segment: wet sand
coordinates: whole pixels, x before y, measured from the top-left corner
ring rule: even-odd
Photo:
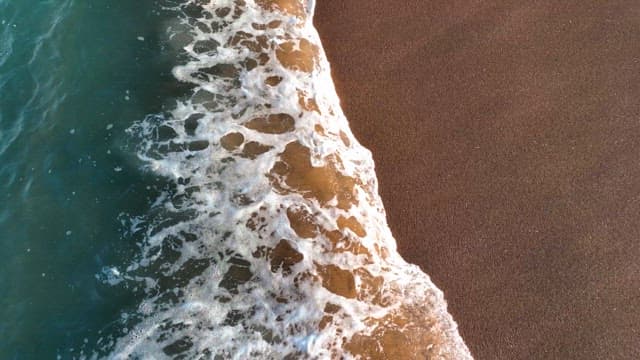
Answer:
[[[315,21],[324,42],[343,107],[357,138],[373,152],[389,221],[404,258],[421,266],[444,292],[465,341],[477,359],[640,359],[640,132],[640,3],[632,1],[508,2],[440,1],[318,1]]]

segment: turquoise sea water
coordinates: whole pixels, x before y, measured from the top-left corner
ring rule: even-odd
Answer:
[[[424,272],[400,258],[378,195],[372,155],[356,141],[341,110],[319,37],[310,22],[315,1],[301,2],[300,15],[252,1],[157,0],[0,0],[0,267],[0,359],[269,358],[325,358],[378,348],[389,330],[409,338],[441,339],[441,347],[419,343],[421,354],[447,353],[456,358],[469,358],[468,350],[458,335],[442,295]]]
[[[0,253],[0,359],[76,358],[82,353],[94,353],[92,348],[118,318],[122,310],[138,302],[134,290],[106,285],[99,276],[103,267],[127,262],[136,249],[137,234],[130,232],[128,222],[146,210],[164,183],[141,171],[125,129],[147,114],[159,112],[180,90],[170,73],[176,53],[166,42],[166,27],[172,16],[156,0],[0,0]]]

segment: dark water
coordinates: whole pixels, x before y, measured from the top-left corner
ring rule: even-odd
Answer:
[[[136,235],[127,231],[129,219],[145,212],[162,183],[141,171],[125,129],[147,114],[160,112],[178,90],[169,71],[175,62],[174,50],[167,46],[165,29],[171,16],[156,0],[0,0],[0,252],[0,359],[25,359],[70,358],[93,352],[92,345],[110,331],[110,324],[117,320],[122,310],[137,302],[133,289],[108,286],[97,276],[105,266],[127,263],[136,249]]]

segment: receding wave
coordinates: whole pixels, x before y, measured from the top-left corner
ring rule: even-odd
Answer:
[[[173,184],[153,203],[146,218],[130,219],[132,230],[145,232],[139,255],[127,268],[105,268],[102,279],[113,284],[126,283],[144,293],[144,299],[134,311],[123,314],[118,335],[100,340],[101,351],[92,357],[127,358],[297,359],[306,358],[421,359],[429,358],[460,359],[471,358],[446,307],[443,295],[417,266],[406,263],[397,252],[378,191],[372,156],[354,137],[343,114],[330,75],[330,69],[312,21],[313,3],[297,0],[191,0],[175,6],[177,21],[169,27],[172,43],[184,52],[173,72],[177,80],[192,87],[167,113],[152,115],[130,127],[130,136],[139,142],[139,155],[149,171],[167,178]]]

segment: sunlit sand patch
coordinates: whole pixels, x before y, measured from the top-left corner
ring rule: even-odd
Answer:
[[[281,114],[271,114],[266,116],[258,117],[252,119],[243,124],[247,128],[260,132],[270,134],[280,134],[293,131],[295,128],[295,120],[290,114],[279,113]]]
[[[183,100],[160,123],[157,116],[135,125],[131,131],[142,137],[140,155],[154,172],[175,180],[175,188],[156,201],[156,221],[151,218],[141,257],[128,268],[127,278],[145,289],[148,297],[136,315],[142,319],[113,344],[112,358],[154,356],[279,359],[315,358],[410,359],[470,359],[441,293],[421,270],[401,259],[387,225],[370,154],[355,140],[341,111],[318,36],[310,21],[311,5],[303,0],[192,0],[181,5],[182,25],[174,37],[180,40],[191,59],[173,69],[177,80],[194,85],[193,95]],[[162,127],[168,136],[155,136]]]
[[[315,99],[309,97],[306,92],[302,90],[298,90],[298,98],[300,107],[302,108],[306,111],[314,111],[318,113],[319,114],[321,114],[320,110],[317,103]]]
[[[223,148],[229,151],[232,151],[238,148],[243,144],[244,140],[244,136],[240,133],[236,132],[232,132],[223,136],[220,140],[220,143]]]
[[[292,70],[298,70],[304,72],[309,72],[313,71],[315,65],[318,57],[318,48],[306,39],[303,38],[295,41],[293,40],[280,44],[276,51],[276,55],[279,62],[286,68]]]
[[[257,0],[256,3],[264,9],[272,11],[281,11],[287,14],[303,18],[306,17],[305,5],[302,1],[298,0]]]
[[[311,150],[298,142],[292,142],[287,144],[284,151],[280,154],[279,159],[274,165],[269,174],[274,188],[283,193],[294,191],[302,194],[305,198],[317,200],[321,206],[326,206],[331,202],[336,202],[336,207],[343,210],[347,210],[353,205],[358,205],[355,190],[356,179],[338,172],[336,156],[332,155],[326,159],[327,166],[313,166],[311,162]]]

